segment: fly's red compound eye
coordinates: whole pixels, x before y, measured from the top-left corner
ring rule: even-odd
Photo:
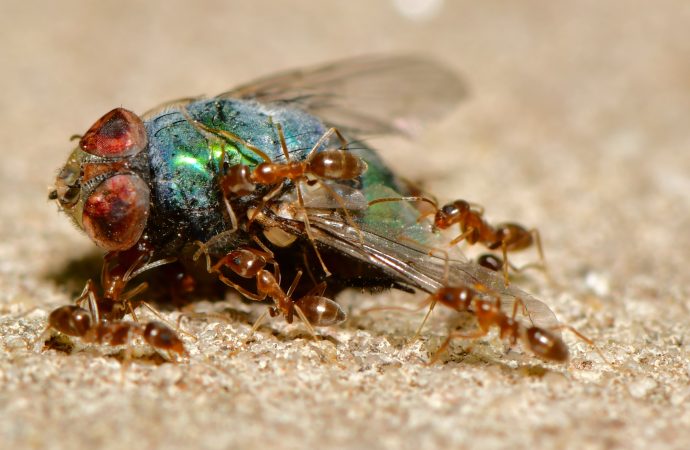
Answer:
[[[145,127],[141,119],[134,113],[122,108],[116,108],[103,116],[91,127],[81,139],[79,144],[82,150],[93,155],[112,158],[125,157],[137,154],[147,146],[147,136]]]
[[[149,189],[146,183],[137,175],[129,174],[111,176],[96,187],[84,204],[82,220],[83,227],[88,236],[99,246],[109,251],[125,250],[133,246],[139,239],[145,227],[149,211],[150,199]]]

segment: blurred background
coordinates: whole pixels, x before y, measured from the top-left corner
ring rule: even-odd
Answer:
[[[337,445],[400,448],[410,445],[464,444],[471,437],[488,447],[501,447],[507,436],[500,423],[514,423],[514,448],[546,444],[609,449],[635,436],[639,446],[687,443],[690,412],[688,326],[690,273],[686,261],[690,251],[690,2],[679,0],[484,1],[438,0],[327,1],[75,1],[1,0],[0,15],[0,307],[5,325],[18,334],[15,316],[38,307],[40,312],[70,301],[74,287],[67,288],[55,277],[95,251],[46,198],[50,186],[73,145],[68,137],[83,132],[101,115],[119,105],[140,113],[173,98],[223,92],[233,86],[276,71],[363,54],[417,53],[434,58],[457,70],[469,86],[470,96],[455,112],[427,129],[416,141],[392,140],[376,143],[382,155],[401,175],[421,182],[442,200],[462,198],[481,203],[492,221],[514,220],[541,229],[548,264],[559,287],[549,286],[539,273],[526,277],[525,286],[552,307],[562,319],[585,329],[621,367],[613,374],[592,373],[586,346],[576,345],[580,359],[555,386],[541,386],[510,371],[493,370],[490,377],[481,365],[468,368],[454,361],[429,371],[415,363],[401,362],[402,379],[428,386],[454,386],[455,390],[438,395],[402,381],[367,379],[374,391],[354,381],[348,397],[363,411],[331,423],[317,406],[323,391],[296,392],[292,398],[313,401],[303,423],[286,426],[281,445],[327,443],[332,427],[343,425]],[[13,397],[15,408],[0,409],[17,420],[0,421],[0,433],[22,444],[30,431],[46,429],[58,436],[61,422],[39,419],[24,422],[25,434],[17,432],[22,414],[30,414]],[[221,443],[247,445],[263,438],[260,430],[239,426],[257,415],[241,409],[223,412],[234,421],[236,436],[218,437]],[[7,357],[4,374],[38,373],[47,359],[37,359],[32,369]],[[45,318],[39,314],[21,330],[37,336]],[[306,365],[285,378],[315,376],[320,368]],[[494,394],[480,387],[488,379],[507,390]],[[472,408],[454,416],[444,407],[470,404]],[[392,394],[379,404],[376,396],[400,389],[407,403]],[[159,442],[140,429],[132,441]],[[281,425],[280,418],[265,412],[257,419]],[[95,427],[87,433],[98,442],[108,439]],[[382,418],[375,405],[390,405],[390,417]],[[42,406],[51,412],[67,406],[58,401]],[[460,377],[474,381],[473,388],[452,383]],[[119,425],[137,430],[136,415]],[[4,346],[19,346],[5,330]],[[203,432],[205,423],[196,423],[188,433]],[[307,427],[309,421],[326,420],[327,426]],[[298,400],[292,407],[297,415],[305,412]],[[217,406],[211,402],[203,409],[212,416]],[[608,398],[606,414],[599,409],[602,397]],[[345,328],[341,340],[360,331]],[[480,420],[498,417],[493,427]],[[159,417],[164,409],[141,414]],[[529,253],[515,261],[534,261]],[[170,408],[185,408],[173,398]],[[365,371],[356,364],[345,371]],[[251,367],[240,375],[254,377]]]

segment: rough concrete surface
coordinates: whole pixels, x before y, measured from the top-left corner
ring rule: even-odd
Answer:
[[[70,1],[53,2],[1,0],[0,5],[0,156],[0,440],[2,448],[594,448],[690,448],[690,273],[687,262],[690,248],[690,3],[682,0],[486,1],[447,1],[421,18],[399,13],[405,2],[215,1],[198,2]],[[458,110],[411,142],[380,142],[381,153],[403,176],[424,182],[440,199],[468,198],[485,206],[488,218],[533,224],[541,230],[549,266],[557,285],[550,285],[539,272],[528,272],[515,281],[549,305],[560,318],[596,341],[613,366],[606,365],[589,346],[566,333],[573,356],[568,365],[546,364],[517,348],[509,351],[495,335],[470,343],[456,341],[436,365],[424,365],[452,325],[452,316],[439,310],[417,343],[408,344],[421,314],[361,313],[365,307],[415,304],[421,297],[391,291],[376,296],[347,291],[338,298],[353,319],[315,343],[300,326],[273,320],[245,348],[241,344],[262,307],[245,305],[230,293],[222,304],[199,300],[194,309],[215,312],[183,322],[198,342],[185,337],[191,356],[180,364],[162,363],[146,349],[123,371],[119,349],[74,345],[36,351],[33,344],[43,330],[49,310],[72,301],[85,277],[98,271],[96,250],[46,199],[47,191],[72,146],[68,136],[82,132],[105,112],[119,105],[141,112],[163,101],[201,93],[212,94],[271,71],[371,52],[428,54],[459,70],[471,87],[471,96]],[[174,321],[180,311],[158,305]],[[523,264],[534,258],[529,252],[514,258]]]

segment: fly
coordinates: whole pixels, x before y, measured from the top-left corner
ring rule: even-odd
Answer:
[[[413,134],[444,116],[465,96],[465,87],[452,70],[421,57],[371,57],[346,60],[324,66],[276,74],[239,87],[212,98],[191,98],[173,101],[140,116],[120,107],[100,118],[82,137],[59,174],[50,197],[106,253],[99,291],[91,281],[77,300],[78,314],[90,317],[88,326],[78,333],[65,321],[51,321],[50,327],[68,335],[83,336],[131,314],[136,319],[137,295],[146,288],[144,282],[130,289],[131,280],[143,272],[173,262],[187,267],[195,260],[206,259],[207,271],[251,300],[272,300],[271,315],[280,315],[290,322],[297,314],[309,328],[338,324],[346,315],[331,297],[344,287],[382,288],[391,287],[434,294],[448,285],[481,286],[500,297],[500,309],[509,310],[519,303],[528,313],[532,324],[554,329],[558,323],[550,308],[489,270],[462,257],[442,258],[428,250],[445,245],[443,238],[414,203],[384,199],[414,197],[420,194],[392,172],[361,138],[372,135]],[[146,341],[160,350],[170,350],[153,338]],[[143,330],[140,326],[128,325],[128,329]]]

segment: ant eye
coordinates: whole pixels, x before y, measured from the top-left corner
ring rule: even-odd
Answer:
[[[79,144],[82,150],[96,156],[117,158],[130,156],[139,153],[147,146],[147,136],[145,127],[141,119],[134,113],[122,108],[116,108],[103,116],[93,125],[80,140]]]
[[[91,194],[84,204],[82,220],[83,227],[88,236],[99,246],[109,251],[124,250],[133,246],[139,239],[145,227],[149,211],[149,187],[138,175],[128,174],[114,176],[103,181]]]
[[[444,206],[441,210],[444,215],[449,216],[453,216],[457,214],[458,214],[459,210],[456,206],[452,204],[449,204]]]

